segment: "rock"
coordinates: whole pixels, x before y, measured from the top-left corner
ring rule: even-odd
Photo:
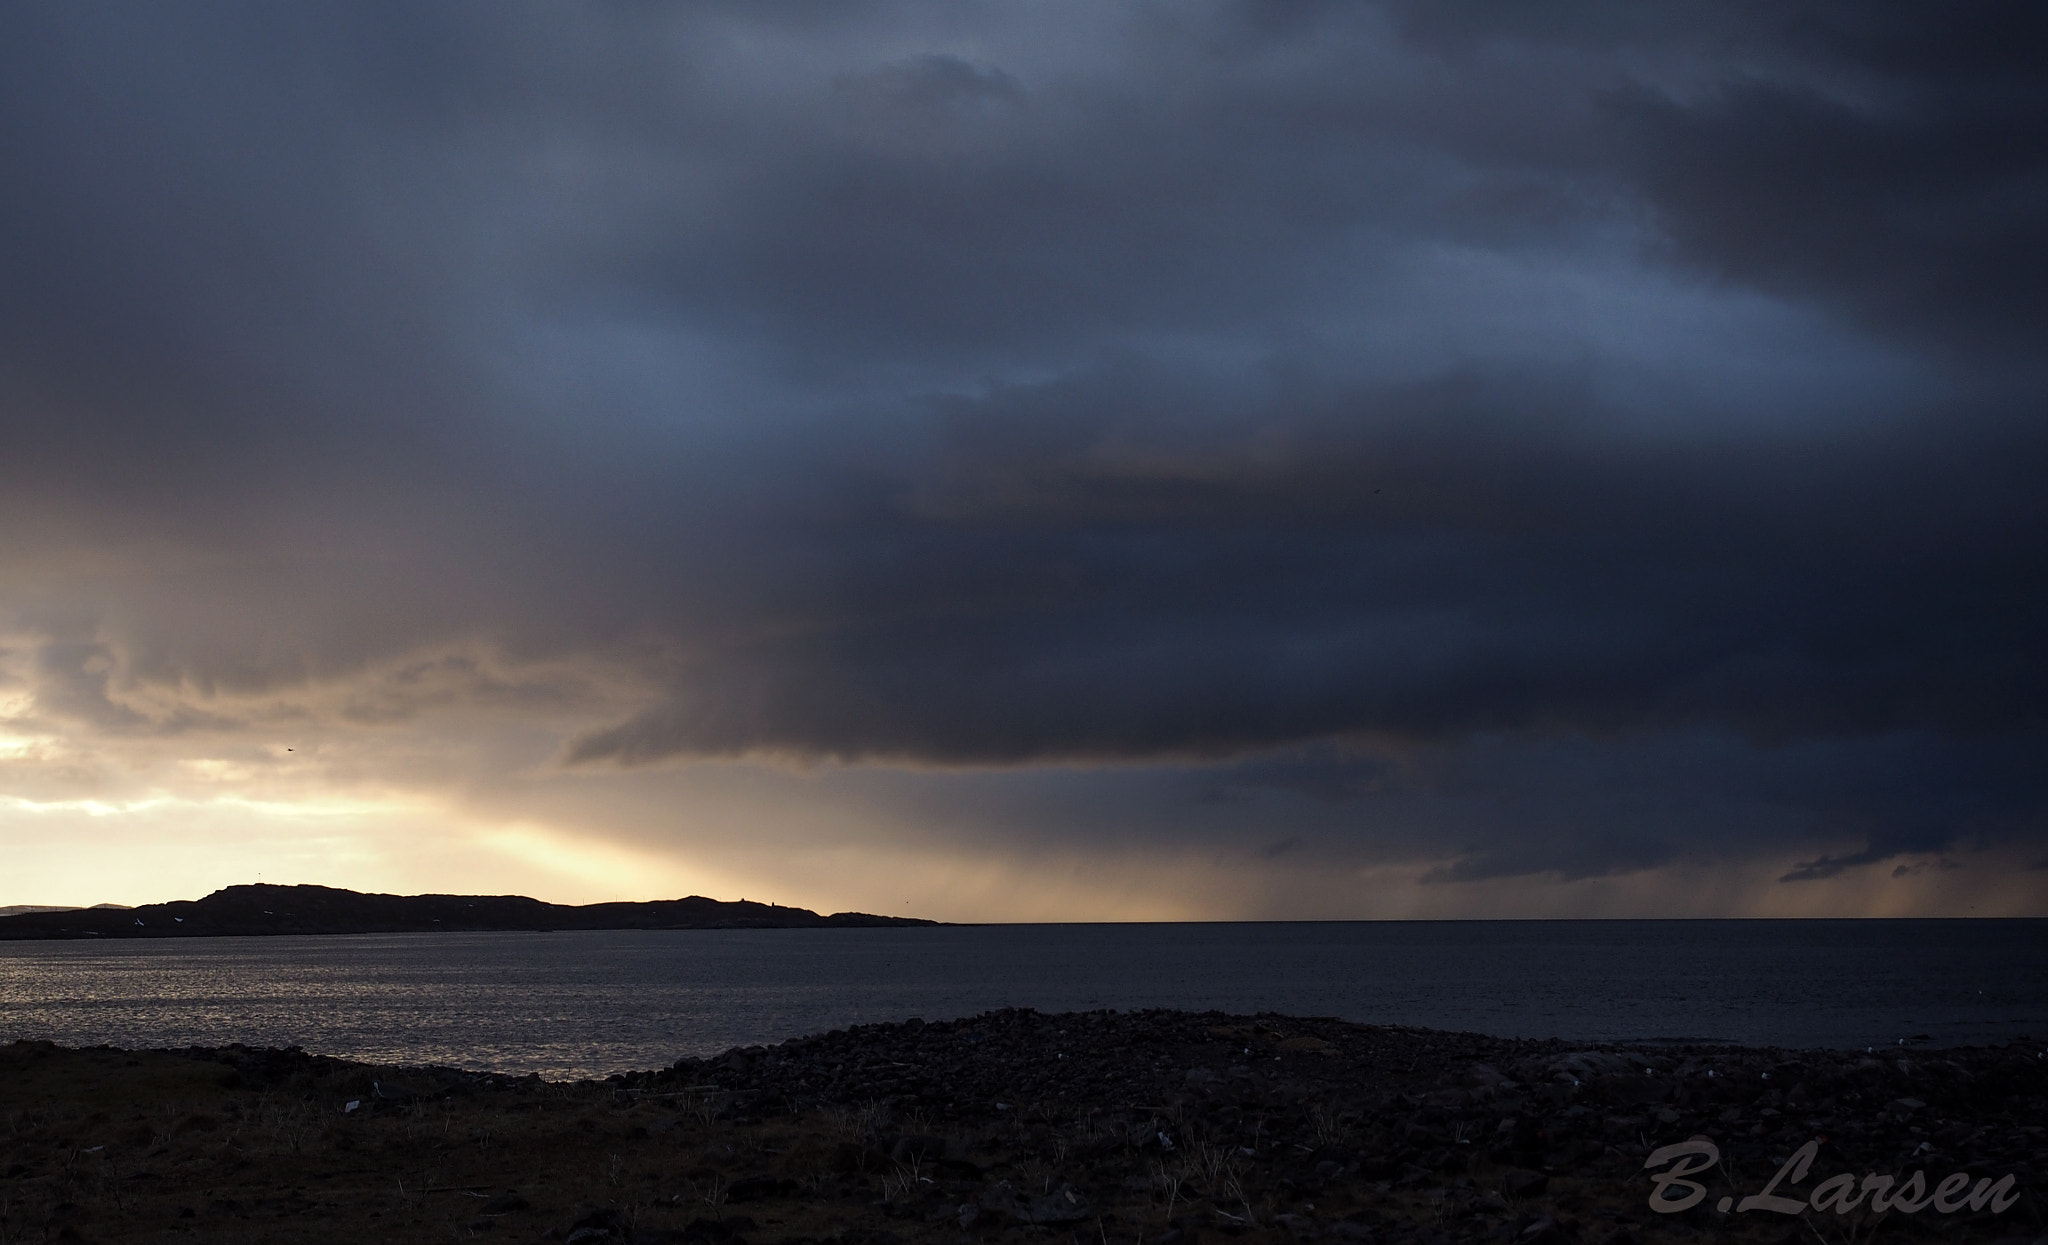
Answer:
[[[1632,1072],[1603,1076],[1598,1083],[1598,1096],[1611,1103],[1625,1105],[1646,1105],[1669,1101],[1677,1087],[1672,1078],[1642,1075]]]
[[[1080,1222],[1092,1216],[1092,1207],[1087,1198],[1071,1185],[1064,1185],[1060,1189],[1040,1197],[1028,1199],[1017,1211],[1018,1218],[1024,1223],[1036,1225],[1056,1225]]]
[[[1467,1084],[1476,1088],[1494,1089],[1496,1090],[1518,1088],[1519,1084],[1491,1064],[1481,1062],[1470,1065],[1463,1076]]]
[[[627,1224],[614,1210],[607,1208],[583,1208],[583,1213],[570,1223],[563,1239],[566,1245],[595,1245],[599,1242],[626,1241],[630,1234]]]
[[[1277,1044],[1276,1049],[1281,1052],[1298,1053],[1310,1053],[1327,1055],[1336,1053],[1339,1048],[1333,1043],[1325,1039],[1307,1035],[1286,1038]]]
[[[1577,1051],[1550,1061],[1543,1069],[1551,1080],[1559,1078],[1587,1082],[1606,1076],[1635,1074],[1643,1071],[1643,1065],[1620,1054],[1603,1051]]]
[[[1539,1196],[1547,1190],[1548,1178],[1542,1173],[1521,1169],[1511,1169],[1500,1176],[1500,1190],[1506,1197],[1518,1199]]]
[[[1556,1219],[1547,1216],[1538,1219],[1522,1229],[1516,1238],[1517,1245],[1568,1245],[1571,1237]]]
[[[424,1096],[414,1089],[397,1081],[385,1080],[373,1080],[372,1084],[373,1096],[378,1100],[403,1103],[417,1100]]]

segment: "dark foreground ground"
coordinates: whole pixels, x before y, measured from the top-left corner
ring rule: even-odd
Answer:
[[[1298,1018],[1162,1012],[1049,1015],[1009,1010],[957,1022],[864,1027],[601,1082],[558,1084],[442,1069],[382,1069],[281,1050],[75,1051],[33,1042],[0,1047],[0,1245],[48,1241],[282,1241],[835,1242],[1260,1242],[1995,1241],[2043,1239],[2043,1173],[2048,1165],[2048,1060],[2038,1042],[1983,1049],[1857,1053],[1702,1047],[1594,1048]],[[1729,1213],[1716,1204],[1760,1192],[1787,1157],[1818,1139],[1811,1170],[1774,1191],[1806,1202],[1830,1176],[1924,1177],[1929,1194],[1957,1171],[1971,1182],[1912,1214],[1822,1211]],[[1716,1144],[1720,1164],[1694,1174],[1707,1193],[1687,1211],[1653,1213],[1648,1154],[1699,1134]]]

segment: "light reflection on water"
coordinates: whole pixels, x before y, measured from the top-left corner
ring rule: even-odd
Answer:
[[[1793,1046],[1867,1046],[1922,1033],[1949,1044],[2048,1036],[2048,921],[1855,921],[1649,922],[1645,921],[1002,926],[864,930],[678,931],[385,935],[0,944],[0,1037],[139,1047],[228,1044],[285,1045],[377,1062],[446,1064],[563,1078],[659,1067],[675,1060],[869,1021],[954,1018],[1008,1005],[1052,1010],[1159,1007],[1280,1012],[1568,1040],[1695,1039]]]

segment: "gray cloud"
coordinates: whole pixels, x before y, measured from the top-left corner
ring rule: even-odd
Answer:
[[[1710,810],[1764,827],[1715,851],[1798,850],[1796,877],[2046,832],[2048,536],[2039,485],[2044,91],[2040,23],[1999,7],[1586,5],[1491,5],[1082,7],[1034,16],[1001,7],[712,5],[675,9],[76,6],[0,17],[0,530],[11,625],[38,643],[37,709],[106,732],[236,730],[205,698],[388,672],[349,703],[364,724],[454,700],[539,714],[566,697],[550,681],[434,664],[467,643],[533,662],[600,660],[637,671],[654,705],[564,741],[563,760],[586,770],[745,755],[943,768],[1150,765],[1194,773],[1181,797],[1290,860],[1331,836],[1395,835],[1344,813],[1400,808],[1451,879],[1620,872],[1686,859]],[[1570,739],[1577,787],[1506,760]],[[108,679],[188,700],[181,718],[142,716]]]
[[[1093,394],[1073,384],[971,425],[1018,433],[964,448],[950,472],[959,483],[892,507],[883,497],[812,534],[827,572],[791,590],[791,626],[723,645],[685,673],[677,703],[580,742],[575,760],[764,751],[963,762],[1224,753],[1351,732],[1386,731],[1428,737],[1553,725],[1600,731],[1727,724],[1761,739],[1916,728],[2010,729],[2031,723],[2044,688],[2034,642],[2044,620],[2030,578],[2044,567],[2041,543],[2012,532],[2039,524],[2032,485],[1991,466],[1996,440],[1956,463],[1954,430],[1902,428],[1883,443],[1784,448],[1617,445],[1542,416],[1589,399],[1520,378],[1351,397],[1290,449],[1231,446],[1203,457],[1156,445],[1117,446],[1116,418],[1131,380]],[[2036,461],[2035,444],[2004,439],[2010,462]],[[1251,410],[1240,428],[1274,418]]]
[[[2048,70],[2048,23],[2040,14],[1992,3],[1935,11],[1902,6],[1808,7],[1784,20],[1785,48],[1813,70],[1809,75],[1731,77],[1690,105],[1639,90],[1616,95],[1609,103],[1630,134],[1628,168],[1661,213],[1680,251],[1708,269],[1791,294],[1826,298],[1879,325],[1927,333],[1972,355],[2027,351],[2048,325],[2037,211],[2048,188]]]

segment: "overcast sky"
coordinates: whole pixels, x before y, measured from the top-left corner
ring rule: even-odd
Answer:
[[[959,919],[2048,913],[2048,15],[2014,4],[1264,3],[100,4],[69,0],[0,9],[0,903],[168,900],[252,880],[593,900],[696,893]]]

